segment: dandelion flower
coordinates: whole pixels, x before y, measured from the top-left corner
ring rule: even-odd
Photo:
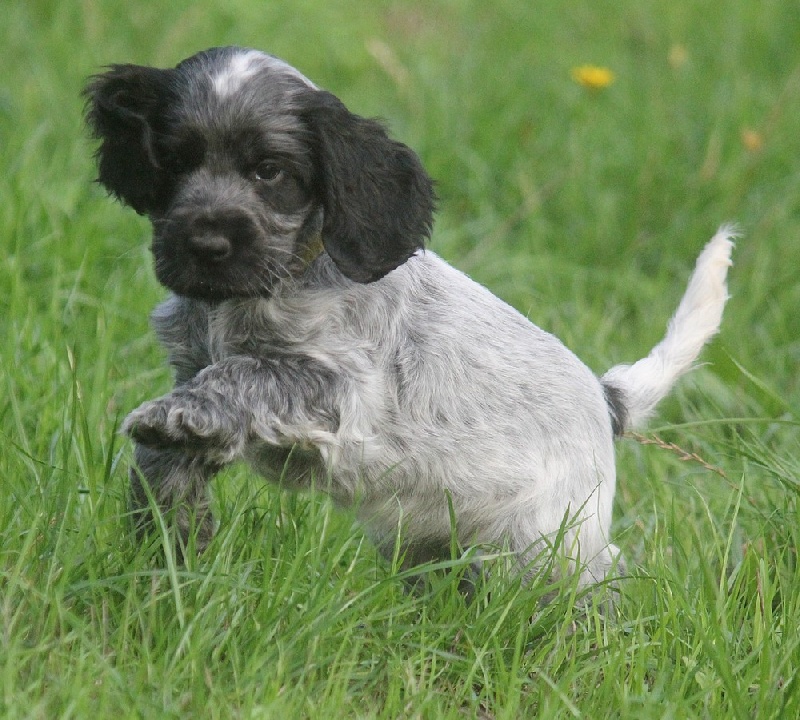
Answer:
[[[589,89],[596,90],[602,89],[610,85],[614,80],[614,74],[610,69],[603,67],[588,65],[583,65],[572,69],[571,73],[573,80],[582,86]]]
[[[752,153],[757,153],[763,148],[764,142],[763,136],[758,131],[751,128],[742,128],[740,135],[741,141],[746,150]]]

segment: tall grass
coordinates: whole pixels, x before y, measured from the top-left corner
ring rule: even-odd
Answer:
[[[162,717],[481,717],[800,717],[800,577],[797,550],[800,540],[800,282],[800,118],[800,39],[796,5],[786,0],[662,3],[442,2],[257,2],[131,3],[114,0],[9,0],[0,23],[0,388],[0,716],[9,718]],[[147,326],[148,310],[164,295],[150,272],[147,226],[93,185],[92,147],[82,127],[81,88],[87,77],[113,61],[169,65],[203,47],[231,43],[261,47],[285,58],[363,115],[383,115],[399,137],[417,149],[437,182],[442,205],[431,246],[561,338],[597,371],[641,356],[661,335],[698,250],[720,222],[736,220],[742,228],[723,331],[696,372],[666,401],[650,434],[620,442],[615,536],[631,566],[614,613],[604,618],[596,604],[576,602],[574,583],[565,579],[544,608],[537,601],[552,589],[539,582],[523,588],[500,559],[471,604],[457,592],[463,562],[443,563],[419,594],[407,594],[395,568],[380,559],[347,514],[334,511],[321,495],[291,496],[264,485],[239,468],[214,483],[220,529],[209,552],[182,567],[161,547],[139,548],[127,532],[125,497],[130,448],[116,431],[127,410],[169,388],[169,374]],[[616,76],[612,86],[592,91],[571,80],[570,68],[587,62],[608,66]]]

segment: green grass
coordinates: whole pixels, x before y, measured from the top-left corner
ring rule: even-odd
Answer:
[[[789,718],[800,716],[800,571],[800,312],[800,34],[796,4],[788,0],[687,2],[399,2],[159,2],[6,0],[0,33],[0,716],[6,718],[656,717]],[[652,425],[662,445],[620,442],[615,537],[632,567],[613,617],[575,608],[574,586],[565,580],[552,603],[537,611],[544,584],[522,588],[500,563],[474,603],[466,605],[456,590],[459,572],[434,572],[424,593],[411,595],[346,514],[334,511],[321,495],[286,496],[235,468],[214,484],[221,527],[210,551],[185,567],[159,559],[158,548],[138,548],[127,532],[125,498],[130,447],[116,432],[127,410],[169,388],[169,374],[147,325],[147,312],[164,294],[151,275],[147,224],[108,200],[93,183],[92,147],[82,127],[80,91],[86,77],[111,62],[170,64],[203,47],[230,43],[258,46],[284,57],[361,114],[385,116],[397,135],[418,150],[437,183],[442,206],[431,246],[562,339],[596,370],[639,357],[658,340],[701,246],[721,221],[738,221],[742,230],[722,334],[703,356],[709,363],[682,382]],[[584,62],[606,65],[617,77],[611,87],[592,93],[572,82],[569,69]],[[741,139],[747,129],[758,133],[763,147],[749,150]],[[703,459],[683,461],[667,442]]]

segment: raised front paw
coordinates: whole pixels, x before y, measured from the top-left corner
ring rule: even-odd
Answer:
[[[180,448],[189,453],[202,454],[222,462],[229,462],[242,452],[247,434],[246,424],[227,408],[197,393],[176,391],[161,398],[146,402],[128,415],[123,424],[122,430],[138,443],[145,446],[161,448]]]

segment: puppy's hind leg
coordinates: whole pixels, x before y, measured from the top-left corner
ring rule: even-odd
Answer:
[[[137,444],[135,448],[135,463],[130,470],[130,505],[135,530],[140,540],[144,539],[150,531],[156,529],[156,519],[153,514],[152,503],[157,506],[168,526],[176,532],[176,549],[181,558],[194,540],[194,548],[200,552],[208,545],[213,533],[213,519],[209,508],[208,485],[212,477],[221,469],[220,465],[198,455],[188,455],[180,450],[168,448],[152,448]]]
[[[582,510],[577,513],[572,513],[565,508],[560,521],[554,508],[549,521],[544,529],[539,524],[544,514],[541,507],[528,507],[528,512],[523,508],[519,508],[509,526],[507,535],[510,548],[517,556],[521,565],[525,568],[525,578],[532,582],[536,578],[558,585],[569,576],[576,576],[577,591],[608,584],[615,588],[614,578],[625,575],[625,567],[617,547],[608,542],[607,535],[597,518]],[[602,601],[607,609],[613,605],[613,599]],[[554,594],[549,593],[544,596],[546,600],[553,598]]]

